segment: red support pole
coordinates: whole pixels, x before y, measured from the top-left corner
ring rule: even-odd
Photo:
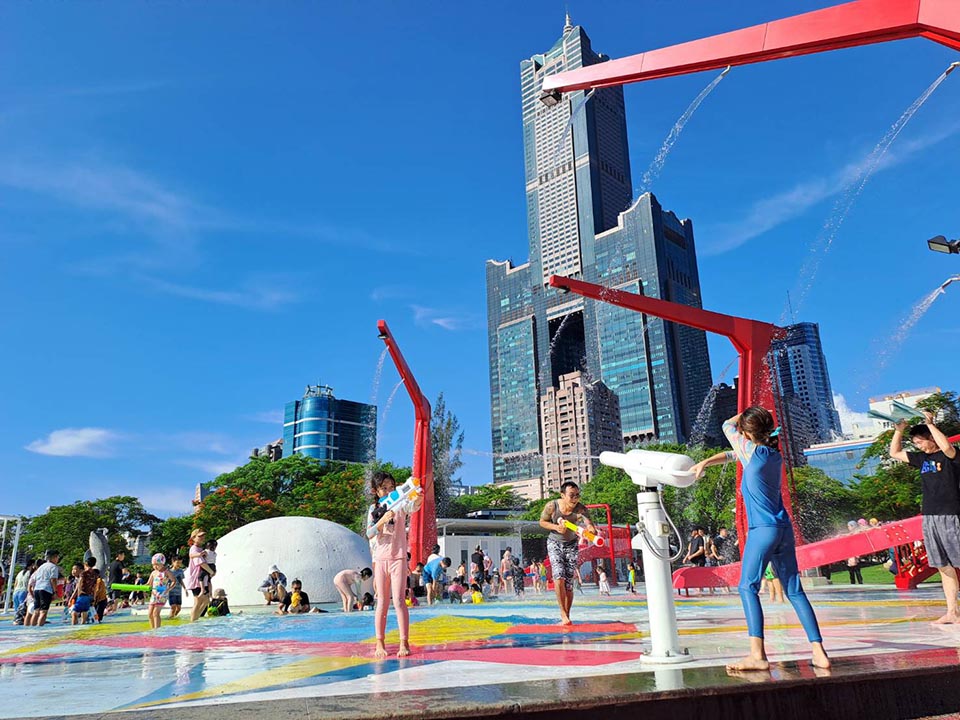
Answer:
[[[433,478],[431,427],[431,405],[416,381],[385,321],[379,319],[378,324],[379,336],[385,343],[415,408],[415,424],[414,445],[412,469],[413,475],[421,480],[424,494],[421,509],[412,515],[409,537],[410,567],[412,570],[417,563],[425,561],[431,548],[436,544],[437,537],[435,493]]]
[[[776,420],[777,414],[773,396],[769,370],[766,366],[766,356],[774,339],[782,337],[784,329],[772,324],[740,317],[728,315],[601,286],[576,279],[554,275],[549,278],[550,286],[631,310],[725,336],[730,340],[740,355],[739,365],[740,375],[737,409],[741,412],[752,404],[768,408]],[[740,488],[742,468],[738,463],[736,481],[736,520],[738,536],[743,548],[747,534],[746,518]],[[786,509],[792,518],[792,495],[785,464],[781,481],[781,489]],[[794,529],[798,544],[804,541],[795,523]]]
[[[703,71],[908,38],[923,37],[960,51],[960,3],[955,0],[858,0],[852,2],[639,54],[548,76],[544,79],[543,90],[545,95],[612,86]]]

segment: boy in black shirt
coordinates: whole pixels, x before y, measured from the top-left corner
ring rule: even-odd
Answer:
[[[958,583],[957,567],[960,563],[960,457],[942,432],[935,426],[933,413],[924,410],[925,424],[913,426],[909,431],[910,439],[920,452],[905,452],[902,447],[902,437],[907,426],[905,420],[896,424],[889,451],[890,457],[920,469],[921,478],[923,535],[930,565],[939,568],[948,611],[934,623],[939,624],[960,624],[960,612],[957,605]]]

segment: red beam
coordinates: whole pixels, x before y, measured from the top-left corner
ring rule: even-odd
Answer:
[[[742,411],[752,405],[758,405],[769,409],[776,419],[776,411],[766,357],[773,340],[783,335],[784,330],[772,324],[740,317],[727,315],[606,287],[567,277],[552,275],[549,280],[550,286],[570,291],[576,294],[663,319],[725,336],[730,340],[739,353],[738,410]],[[745,512],[740,487],[743,467],[738,463],[736,481],[736,519],[738,536],[744,544],[747,534]],[[784,464],[781,486],[785,507],[792,518],[793,513],[791,488]],[[804,542],[799,527],[794,524],[798,544]]]
[[[955,0],[858,0],[853,2],[655,50],[546,77],[543,84],[544,93],[561,93],[591,88],[606,87],[727,67],[908,38],[923,37],[960,51],[960,3]]]
[[[437,539],[435,494],[433,478],[431,430],[431,405],[416,381],[385,321],[379,319],[378,324],[379,336],[385,343],[415,408],[415,432],[412,471],[414,476],[420,478],[424,493],[423,502],[420,510],[413,514],[409,536],[410,568],[414,568],[418,562],[424,562]]]

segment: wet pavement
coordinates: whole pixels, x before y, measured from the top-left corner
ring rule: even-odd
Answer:
[[[602,599],[594,593],[576,597],[571,629],[557,625],[557,611],[550,595],[479,605],[444,605],[411,609],[411,658],[377,661],[374,657],[372,612],[276,617],[262,608],[246,608],[243,614],[196,623],[166,621],[158,631],[150,631],[145,616],[113,616],[102,625],[72,627],[55,622],[43,628],[23,628],[0,622],[0,718],[73,714],[180,709],[179,717],[193,716],[186,708],[203,708],[207,719],[214,706],[236,718],[278,702],[292,712],[303,706],[311,717],[455,716],[551,709],[558,701],[593,704],[671,696],[696,697],[742,691],[754,686],[836,682],[884,671],[910,672],[959,667],[960,627],[930,625],[944,610],[939,584],[904,593],[888,588],[827,588],[810,591],[828,650],[836,662],[833,671],[824,674],[809,666],[809,647],[791,606],[764,604],[771,671],[750,677],[728,675],[722,668],[746,653],[746,626],[736,594],[698,595],[676,599],[681,642],[690,649],[691,662],[660,669],[643,664],[643,652],[648,649],[649,628],[643,596],[617,595]],[[367,706],[370,697],[392,697],[390,714]],[[396,653],[397,634],[391,610],[387,647]]]

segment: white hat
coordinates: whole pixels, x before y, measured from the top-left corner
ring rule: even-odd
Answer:
[[[273,564],[275,565],[271,565],[268,571],[268,573],[272,573],[276,572],[279,573],[280,571],[277,565]]]

